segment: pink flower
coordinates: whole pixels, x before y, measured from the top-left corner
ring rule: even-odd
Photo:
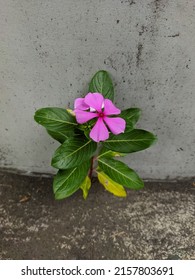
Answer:
[[[104,99],[103,95],[99,93],[89,93],[83,98],[76,98],[74,105],[74,111],[76,115],[76,119],[79,124],[83,124],[94,118],[97,118],[97,121],[93,127],[90,133],[90,137],[96,142],[104,141],[109,138],[109,132],[107,128],[108,127],[112,133],[116,135],[124,132],[126,123],[125,124],[125,120],[119,117],[109,117],[107,116],[117,115],[121,112],[118,108],[117,109],[110,99]]]

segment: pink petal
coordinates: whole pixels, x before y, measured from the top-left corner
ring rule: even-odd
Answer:
[[[88,106],[93,108],[97,110],[95,111],[101,112],[102,110],[102,105],[104,101],[104,97],[99,93],[89,93],[85,96],[85,100],[84,101]]]
[[[93,113],[84,111],[77,109],[75,110],[74,111],[76,115],[76,119],[79,124],[82,124],[96,117],[98,117],[98,113]]]
[[[84,98],[78,98],[76,99],[75,100],[74,105],[74,109],[86,110],[90,108],[89,107],[86,103],[85,105]]]
[[[125,120],[119,117],[114,118],[104,117],[104,120],[108,126],[112,133],[116,135],[121,133],[124,132],[126,124]]]
[[[106,140],[109,138],[109,133],[107,128],[104,123],[102,118],[98,118],[97,122],[96,123],[92,129],[90,133],[90,138],[91,138],[96,142],[98,142]]]
[[[115,106],[112,102],[111,100],[107,99],[105,99],[104,102],[104,114],[107,115],[113,115],[120,114],[121,112],[121,110],[116,107]]]

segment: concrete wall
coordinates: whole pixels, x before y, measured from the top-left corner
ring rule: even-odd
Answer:
[[[116,87],[116,104],[123,109],[129,107],[140,107],[143,112],[142,118],[139,123],[139,127],[153,131],[159,138],[158,144],[148,150],[130,155],[126,161],[144,178],[160,179],[189,177],[194,175],[194,134],[195,112],[194,108],[195,66],[194,56],[195,52],[195,4],[194,0],[75,0],[0,0],[0,43],[1,47],[0,60],[0,167],[15,168],[21,170],[43,172],[55,172],[50,166],[50,159],[54,150],[58,146],[48,137],[43,128],[34,123],[33,116],[36,109],[48,106],[71,107],[75,98],[84,95],[87,91],[87,85],[93,74],[100,69],[108,70],[113,77]]]

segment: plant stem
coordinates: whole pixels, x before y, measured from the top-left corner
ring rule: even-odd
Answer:
[[[89,178],[92,179],[93,168],[94,158],[95,157],[92,157],[91,162],[91,164],[89,172]]]

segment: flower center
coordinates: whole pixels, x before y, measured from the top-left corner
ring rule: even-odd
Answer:
[[[98,117],[101,118],[105,117],[104,116],[104,113],[103,112],[99,112],[99,113]]]

